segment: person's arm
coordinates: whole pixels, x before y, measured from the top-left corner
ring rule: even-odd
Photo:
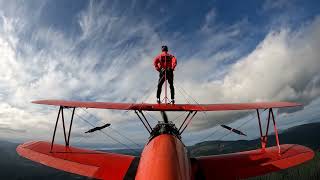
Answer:
[[[174,55],[173,57],[172,55],[172,68],[174,71],[177,64],[177,60]]]
[[[159,63],[160,59],[158,55],[154,60],[154,66],[157,71],[160,71]]]

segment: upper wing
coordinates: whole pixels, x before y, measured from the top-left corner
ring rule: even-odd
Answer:
[[[223,104],[173,104],[175,105],[168,104],[164,104],[132,103],[123,103],[101,102],[95,102],[75,101],[53,100],[41,100],[37,101],[33,101],[33,103],[40,104],[71,107],[95,108],[106,109],[129,110],[133,110],[156,111],[216,111],[237,110],[241,110],[262,109],[275,108],[292,107],[301,106],[301,104],[289,102],[267,102],[245,103]]]
[[[197,178],[204,179],[241,179],[256,176],[275,171],[286,169],[290,167],[295,166],[309,160],[313,158],[314,152],[310,149],[306,147],[299,145],[285,144],[281,146],[281,154],[279,154],[277,146],[266,148],[265,151],[261,149],[230,154],[200,157],[193,159],[192,164],[194,175]]]
[[[50,150],[51,143],[47,142],[37,141],[39,142],[31,142],[22,144],[17,147],[18,154],[29,159],[54,168],[81,175],[93,178],[100,179],[110,179],[115,180],[129,178],[134,178],[138,162],[138,158],[132,156],[109,153],[102,152],[82,149],[72,147],[68,147],[61,145],[54,144],[52,152]]]

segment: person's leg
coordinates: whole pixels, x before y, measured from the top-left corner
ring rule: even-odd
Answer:
[[[162,86],[165,80],[164,76],[164,72],[160,72],[159,75],[158,85],[157,90],[157,99],[160,99],[161,92],[162,90]]]
[[[174,100],[175,90],[174,89],[173,78],[174,80],[173,70],[170,70],[167,72],[168,76],[167,74],[169,85],[170,85],[171,95],[171,99]]]

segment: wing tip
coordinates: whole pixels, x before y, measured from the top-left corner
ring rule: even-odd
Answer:
[[[34,100],[32,101],[31,102],[31,103],[36,104],[45,104],[43,103],[49,100]]]
[[[200,167],[200,173],[205,177],[213,179],[232,179],[247,178],[265,174],[268,173],[282,170],[296,166],[309,161],[313,159],[316,153],[310,148],[302,145],[294,144],[281,144],[281,154],[278,154],[278,147],[276,146],[269,147],[264,150],[258,149],[234,153],[228,154],[224,154],[208,156],[196,157],[193,163],[193,166],[197,171]],[[231,167],[226,171],[225,167]],[[225,172],[227,173],[220,173]]]
[[[31,141],[18,145],[16,149],[16,150],[19,155],[32,161],[57,169],[84,176],[90,177],[93,178],[99,178],[95,176],[97,171],[98,171],[99,167],[95,167],[97,166],[83,164],[63,159],[57,159],[56,157],[33,150],[37,145],[38,144],[45,143],[47,142],[41,141]]]

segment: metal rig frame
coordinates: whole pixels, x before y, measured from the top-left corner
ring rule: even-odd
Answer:
[[[189,111],[188,115],[185,118],[183,122],[178,129],[175,125],[175,124],[169,121],[168,122],[164,121],[159,121],[157,125],[153,128],[151,126],[147,119],[141,110],[135,110],[135,112],[138,117],[150,135],[150,138],[148,139],[151,139],[161,134],[170,134],[174,135],[180,139],[181,139],[181,135],[189,125],[193,118],[194,118],[198,111]]]

